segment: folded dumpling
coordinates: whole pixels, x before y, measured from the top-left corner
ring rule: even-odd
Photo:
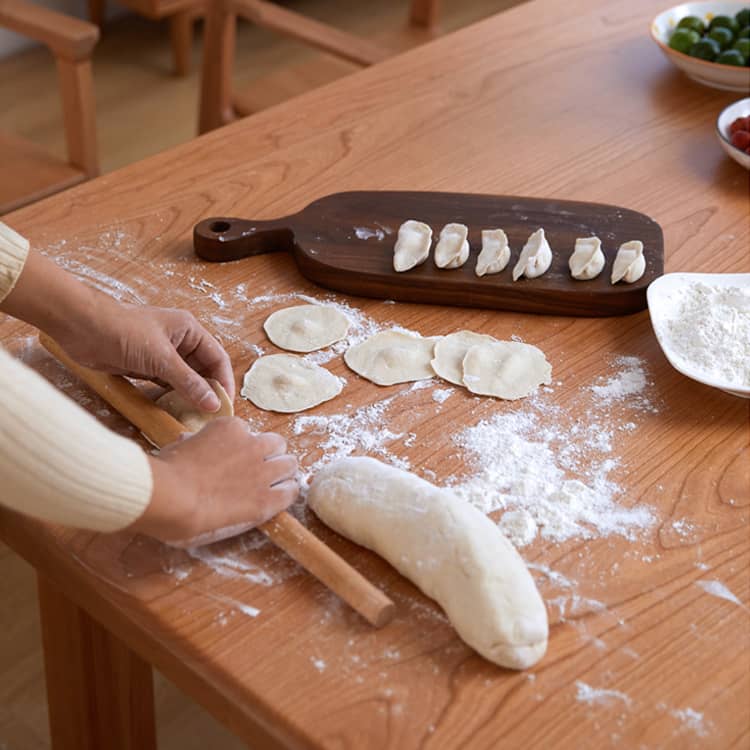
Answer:
[[[510,259],[511,254],[506,233],[501,229],[494,229],[492,230],[483,230],[481,234],[482,238],[482,248],[477,260],[475,271],[477,276],[482,276],[486,274],[493,274],[502,271],[507,265]]]
[[[580,238],[576,240],[574,251],[569,260],[569,266],[572,277],[578,280],[589,280],[594,278],[600,274],[605,264],[605,257],[601,247],[601,242],[598,237],[594,236],[586,238]]]
[[[522,276],[529,278],[535,278],[541,276],[549,269],[552,259],[552,252],[545,236],[544,229],[540,228],[530,236],[523,248],[512,274],[514,282]]]
[[[393,266],[395,271],[400,272],[406,271],[426,261],[429,255],[432,239],[432,230],[427,224],[414,220],[408,220],[400,226],[394,250]]]
[[[627,283],[633,283],[642,277],[645,270],[645,258],[643,254],[643,243],[637,240],[633,240],[622,244],[619,249],[614,261],[610,283],[614,284],[621,280]]]
[[[458,223],[449,223],[444,226],[440,233],[434,256],[435,263],[439,268],[452,269],[458,268],[464,264],[469,257],[468,229],[465,225]]]

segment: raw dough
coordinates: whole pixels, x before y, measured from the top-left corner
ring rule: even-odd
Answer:
[[[360,343],[349,348],[344,355],[345,362],[354,372],[379,385],[389,385],[435,377],[431,364],[435,340],[431,338],[424,338],[418,335],[392,330],[378,333]]]
[[[428,257],[432,240],[432,230],[427,224],[414,220],[408,220],[400,226],[394,250],[393,266],[395,271],[404,272],[426,261]]]
[[[476,508],[447,489],[439,488],[416,476],[366,457],[343,459],[322,469],[314,478],[308,496],[309,505],[322,521],[344,536],[380,555],[442,607],[461,638],[485,658],[499,665],[514,669],[527,669],[541,659],[547,648],[548,626],[546,608],[532,577],[515,549],[494,523]]]
[[[477,276],[482,276],[486,274],[494,274],[503,270],[507,265],[510,259],[511,254],[506,234],[502,229],[482,230],[482,248],[477,260],[475,271]]]
[[[469,256],[468,229],[465,225],[458,223],[449,223],[444,226],[440,233],[434,256],[434,264],[440,268],[451,269],[459,268],[465,263]]]
[[[168,391],[156,400],[155,404],[167,412],[184,425],[187,432],[198,432],[209,422],[218,417],[230,417],[234,415],[233,405],[224,389],[218,381],[209,378],[208,381],[220,400],[220,409],[216,412],[205,412],[190,404],[185,398],[175,391]]]
[[[643,243],[637,240],[633,240],[625,243],[621,245],[616,256],[613,266],[611,278],[611,283],[614,284],[621,280],[628,283],[632,283],[640,279],[645,270],[645,258],[643,255]]]
[[[340,393],[343,387],[342,381],[327,370],[293,355],[285,354],[277,354],[258,358],[253,364],[244,377],[241,395],[261,409],[286,413],[303,411],[333,398]]]
[[[529,237],[512,272],[513,281],[517,280],[522,276],[529,278],[539,277],[549,269],[552,259],[552,252],[545,236],[544,229],[540,228]]]
[[[460,386],[464,386],[463,373],[463,361],[467,351],[472,346],[483,343],[490,343],[496,341],[492,336],[480,334],[470,331],[464,330],[436,339],[434,350],[434,356],[431,363],[433,369],[436,374],[447,381]]]
[[[350,322],[346,315],[335,307],[312,304],[308,304],[279,310],[269,315],[264,324],[264,329],[270,341],[280,348],[297,352],[311,352],[328,346],[346,337],[349,329]]]
[[[511,341],[499,341],[472,346],[468,351],[463,362],[464,383],[471,392],[511,400],[528,396],[542,383],[547,384],[551,382],[551,366],[542,351],[532,345]]]
[[[605,264],[605,257],[601,247],[601,241],[597,236],[576,239],[574,251],[569,260],[569,267],[573,278],[579,280],[589,280],[594,278],[600,274]]]

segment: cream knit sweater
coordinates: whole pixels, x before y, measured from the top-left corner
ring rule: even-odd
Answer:
[[[126,527],[141,515],[150,501],[152,489],[152,476],[147,457],[137,444],[108,430],[87,412],[54,388],[41,376],[11,356],[0,346],[0,504],[43,520],[98,531],[114,531]],[[26,240],[4,227],[0,237],[0,303],[10,293],[23,269],[30,245]]]

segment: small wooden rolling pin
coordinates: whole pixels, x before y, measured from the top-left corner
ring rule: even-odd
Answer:
[[[374,626],[381,627],[391,620],[395,612],[395,605],[387,596],[341,558],[287,512],[282,512],[259,527],[273,542],[340,597]],[[90,369],[72,361],[57,343],[44,334],[40,334],[40,342],[47,350],[159,447],[175,441],[186,431],[183,425],[159,407],[125,378]]]

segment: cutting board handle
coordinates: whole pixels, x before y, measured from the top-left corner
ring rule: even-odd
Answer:
[[[250,256],[281,251],[291,252],[294,246],[294,233],[290,227],[289,217],[267,221],[255,221],[226,217],[211,217],[200,222],[194,227],[193,242],[196,254],[204,260],[212,262],[220,262],[236,260]]]

